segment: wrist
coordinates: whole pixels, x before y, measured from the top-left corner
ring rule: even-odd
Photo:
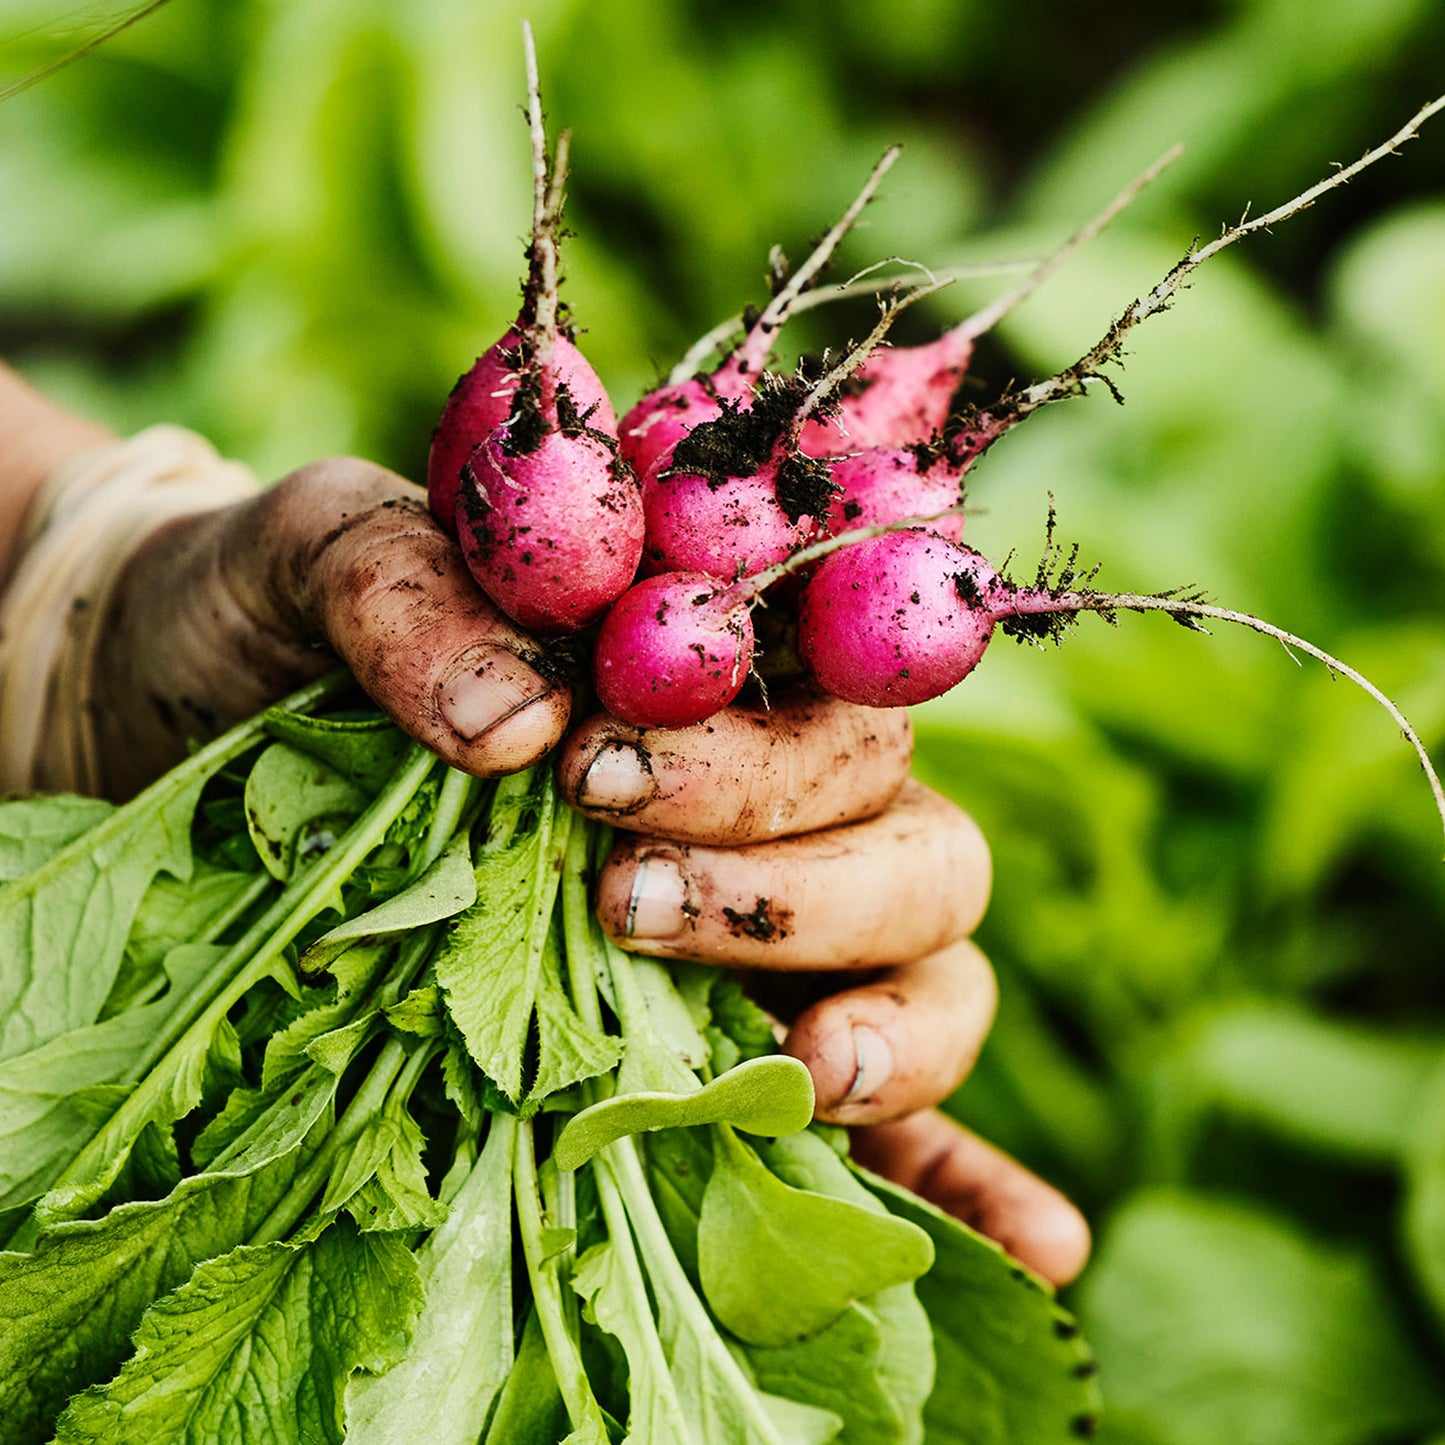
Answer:
[[[223,461],[204,440],[179,428],[157,426],[126,441],[76,449],[57,463],[32,494],[15,569],[0,598],[0,787],[10,791],[55,790],[94,792],[112,783],[111,714],[103,668],[112,663],[115,634],[123,631],[130,593],[125,584],[135,558],[154,534],[178,530],[181,519],[213,513],[229,499],[254,496],[255,482],[243,467]],[[164,599],[182,597],[159,583],[152,597],[139,599],[145,625],[132,659],[119,658],[123,673],[135,682],[136,663],[155,652],[168,650],[158,635],[175,628]]]
[[[0,363],[0,586],[7,580],[13,568],[26,515],[43,481],[64,461],[79,452],[113,441],[115,437],[105,427],[62,409],[29,386],[17,373]]]

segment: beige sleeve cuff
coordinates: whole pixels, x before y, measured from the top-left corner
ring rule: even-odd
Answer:
[[[64,791],[99,792],[102,773],[97,741],[95,661],[113,594],[128,561],[146,538],[168,522],[254,496],[258,485],[247,467],[223,459],[201,436],[176,426],[155,426],[127,440],[70,457],[45,481],[29,512],[25,534],[19,540],[19,562],[0,602],[0,792]]]

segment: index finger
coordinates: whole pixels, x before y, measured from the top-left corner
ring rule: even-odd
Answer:
[[[601,713],[577,726],[564,745],[557,774],[563,795],[582,814],[628,831],[657,834],[680,841],[729,846],[761,842],[875,817],[893,801],[908,776],[913,736],[906,710],[859,707],[808,688],[797,688],[769,708],[760,703],[736,704],[701,724],[682,729],[638,728]]]

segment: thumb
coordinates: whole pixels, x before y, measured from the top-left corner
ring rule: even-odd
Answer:
[[[374,463],[335,457],[300,469],[243,509],[234,526],[238,545],[222,550],[226,578],[237,599],[261,625],[302,640],[326,643],[395,723],[454,767],[480,776],[514,771],[540,760],[562,737],[571,708],[570,690],[541,645],[500,613],[472,581],[459,550],[430,516],[421,490]]]

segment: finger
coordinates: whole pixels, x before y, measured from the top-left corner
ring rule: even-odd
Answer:
[[[854,1130],[853,1155],[858,1162],[919,1195],[1000,1244],[1009,1254],[1057,1286],[1069,1283],[1082,1271],[1091,1247],[1090,1231],[1084,1217],[1065,1196],[1013,1159],[936,1110],[927,1110],[898,1121]]]
[[[997,985],[987,959],[973,943],[965,939],[911,964],[888,970],[868,985],[835,993],[807,1009],[794,1023],[783,1044],[784,1051],[806,1063],[814,1079],[817,1117],[828,1122],[855,1125],[889,1121],[930,1107],[954,1091],[971,1070],[991,1026],[997,1003]]]
[[[976,824],[952,803],[912,781],[881,817],[795,838],[730,849],[681,844],[654,837],[629,837],[614,852],[599,877],[597,913],[607,932],[637,952],[748,967],[805,970],[901,966],[970,934],[982,914],[991,882],[990,854]]]
[[[659,834],[679,841],[740,845],[830,827],[877,815],[892,801],[906,780],[911,756],[912,728],[906,710],[864,708],[800,687],[770,709],[758,704],[732,706],[701,725],[679,729],[638,729],[602,713],[585,721],[568,737],[558,765],[561,792],[581,813],[630,831]]]
[[[546,653],[488,602],[469,575],[459,550],[430,517],[422,491],[382,468],[355,459],[337,458],[295,472],[252,505],[250,545],[227,561],[232,586],[272,613],[279,628],[328,642],[365,690],[401,727],[453,766],[481,776],[513,771],[539,760],[562,737],[570,707],[570,690],[545,674]]]

